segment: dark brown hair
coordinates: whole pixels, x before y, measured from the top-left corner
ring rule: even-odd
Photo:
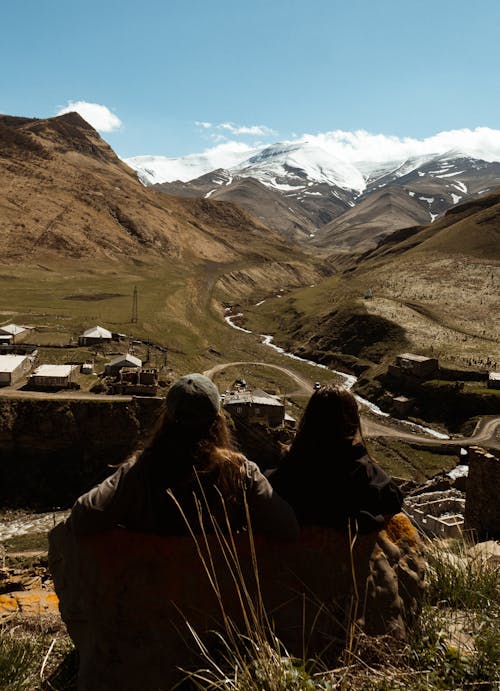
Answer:
[[[178,423],[170,418],[168,411],[164,411],[143,446],[135,452],[133,457],[137,463],[149,463],[157,468],[167,484],[181,478],[186,479],[190,476],[198,475],[201,479],[206,475],[210,475],[226,499],[232,499],[238,494],[241,487],[242,469],[245,457],[236,450],[224,412],[219,412],[211,424],[206,427],[190,429]]]
[[[302,459],[307,461],[317,454],[320,456],[325,453],[329,453],[340,445],[351,445],[361,438],[360,419],[357,402],[353,394],[343,386],[328,384],[315,391],[311,397],[304,411],[294,439],[290,446],[286,455],[287,460],[298,461]]]

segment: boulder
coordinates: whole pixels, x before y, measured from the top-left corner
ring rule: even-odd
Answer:
[[[350,537],[329,528],[304,527],[300,541],[283,542],[243,533],[227,540],[215,535],[193,537],[164,537],[117,531],[76,540],[65,523],[55,527],[50,536],[49,562],[60,603],[60,612],[80,655],[78,691],[97,691],[116,688],[126,691],[168,689],[182,676],[180,669],[196,669],[207,666],[197,654],[193,631],[204,640],[208,631],[226,631],[234,625],[244,635],[250,635],[256,627],[275,633],[291,655],[312,657],[327,649],[339,649],[354,631],[362,630],[370,634],[390,634],[404,639],[408,622],[417,614],[424,587],[424,563],[417,533],[405,515],[399,514],[379,533]]]

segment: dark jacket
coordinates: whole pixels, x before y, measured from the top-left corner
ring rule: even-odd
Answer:
[[[207,505],[221,527],[225,527],[226,518],[217,484],[216,471],[196,476],[191,470],[168,483],[164,481],[151,459],[143,458],[136,462],[131,461],[123,464],[108,478],[78,499],[73,507],[69,520],[69,525],[73,533],[78,535],[96,533],[120,527],[133,531],[166,535],[186,535],[189,531],[179,508],[166,490],[170,488],[181,506],[186,518],[196,534],[201,532],[199,517],[199,506],[203,514],[204,529],[208,532],[213,532]],[[224,503],[233,530],[238,530],[246,526],[245,495],[248,506],[252,527],[255,532],[283,539],[298,538],[299,528],[292,509],[272,488],[255,463],[245,460],[241,470],[241,491]]]
[[[367,454],[363,445],[349,445],[332,449],[330,458],[318,457],[299,462],[285,457],[280,468],[267,475],[273,487],[294,509],[300,524],[329,526],[341,530],[347,530],[350,519],[351,530],[365,533],[382,529],[387,518],[399,512],[402,505],[403,497],[399,489],[391,479]]]

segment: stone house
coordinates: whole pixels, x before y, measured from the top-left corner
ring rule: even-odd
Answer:
[[[493,389],[500,389],[500,372],[490,372],[488,376],[488,388]]]
[[[251,390],[233,391],[223,396],[223,406],[232,415],[252,424],[257,423],[262,423],[272,427],[277,427],[283,425],[285,418],[285,407],[283,402],[277,397],[258,389]]]
[[[406,376],[422,380],[429,379],[435,376],[438,372],[439,367],[437,359],[410,353],[404,353],[396,356],[395,364],[389,366],[389,373],[396,376]]]

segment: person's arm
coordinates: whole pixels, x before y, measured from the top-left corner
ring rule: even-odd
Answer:
[[[109,477],[78,499],[73,506],[69,519],[69,526],[75,535],[82,535],[102,532],[119,527],[128,527],[128,520],[135,511],[137,500],[134,496],[134,487],[137,483],[137,478],[132,477],[137,474],[137,469],[132,467],[130,463],[126,463],[121,466]]]
[[[382,468],[367,456],[358,460],[355,475],[357,488],[356,492],[359,503],[359,519],[360,527],[366,530],[371,526],[381,528],[390,517],[398,513],[401,509],[403,501],[403,496],[400,490],[391,478]]]
[[[256,533],[264,534],[274,538],[291,540],[299,538],[300,529],[293,510],[287,502],[279,496],[261,472],[256,464],[250,461],[246,461],[246,493],[252,529]]]

